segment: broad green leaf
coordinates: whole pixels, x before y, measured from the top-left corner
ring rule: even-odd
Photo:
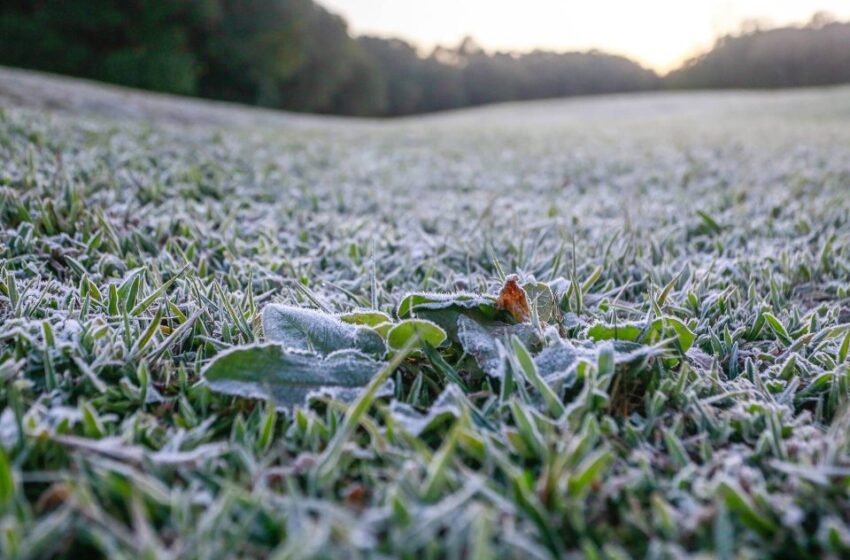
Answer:
[[[588,330],[588,337],[596,341],[609,340],[617,340],[634,342],[638,341],[645,329],[645,323],[623,323],[612,325],[597,323]]]
[[[466,293],[444,294],[440,293],[415,293],[405,296],[398,308],[398,316],[402,318],[415,317],[429,320],[442,327],[450,340],[457,341],[457,334],[458,316],[465,315],[480,323],[487,323],[496,320],[500,313],[495,304],[495,297],[491,296]]]
[[[469,309],[476,309],[491,317],[495,317],[497,313],[494,296],[460,292],[458,293],[411,293],[406,295],[399,304],[397,313],[400,318],[410,317],[420,311],[452,308]]]
[[[266,339],[289,348],[313,351],[323,354],[328,354],[339,350],[352,349],[377,357],[382,357],[386,352],[386,347],[381,335],[371,328],[347,323],[336,316],[313,310],[276,304],[272,304],[265,307],[262,314],[263,326]]]
[[[445,341],[447,337],[445,331],[436,324],[430,321],[422,319],[409,319],[401,322],[396,325],[389,330],[387,338],[390,347],[395,350],[401,349],[412,339],[418,335],[422,343],[426,343],[433,347],[437,347]]]
[[[374,328],[384,323],[392,322],[392,318],[387,314],[380,311],[372,310],[359,310],[341,314],[338,318],[344,322],[355,325],[362,325],[372,327]]]
[[[381,323],[372,327],[380,336],[386,339],[390,330],[394,327],[394,322],[387,322]]]
[[[344,350],[333,353],[325,357],[312,353],[286,348],[278,344],[261,344],[239,347],[218,355],[201,373],[212,391],[245,398],[267,400],[271,399],[279,410],[291,410],[294,406],[305,405],[310,397],[323,392],[341,400],[349,401],[355,398],[359,392],[385,364],[354,350]]]

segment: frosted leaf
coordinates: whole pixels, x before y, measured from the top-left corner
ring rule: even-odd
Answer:
[[[575,369],[578,362],[578,355],[575,348],[568,341],[561,341],[545,348],[533,358],[539,373],[543,379],[550,383],[560,380],[565,380],[566,385],[571,385],[575,380]]]
[[[495,297],[489,295],[460,292],[458,293],[411,293],[405,296],[399,305],[397,313],[400,318],[415,317],[429,320],[440,326],[451,340],[457,340],[457,324],[458,316],[465,315],[480,322],[494,321],[502,312],[497,309]]]
[[[489,375],[501,378],[504,372],[503,358],[498,347],[496,340],[483,326],[461,314],[458,318],[458,339],[462,348],[473,357],[480,368]]]
[[[596,341],[612,340],[616,340],[632,342],[637,342],[641,336],[645,335],[651,327],[644,322],[624,322],[615,324],[596,323],[589,328],[587,333],[588,337]]]
[[[478,309],[487,314],[496,315],[495,300],[492,296],[465,292],[451,293],[431,293],[418,292],[407,294],[398,305],[398,317],[408,317],[420,310],[432,310],[452,308],[473,309]]]
[[[393,350],[399,350],[405,347],[408,342],[415,336],[419,336],[422,343],[426,343],[433,347],[441,345],[447,338],[446,332],[436,324],[430,321],[422,319],[409,319],[400,322],[389,330],[387,339],[390,346]]]
[[[386,347],[382,337],[371,328],[348,323],[335,316],[314,310],[276,304],[270,304],[263,309],[262,318],[265,336],[268,341],[276,342],[288,348],[314,351],[323,354],[346,349],[353,349],[377,357],[382,357],[386,352]]]
[[[388,322],[392,322],[392,318],[386,313],[379,311],[367,309],[363,309],[341,314],[339,317],[343,322],[355,325],[365,325],[373,328]]]
[[[546,323],[551,323],[557,320],[559,311],[556,302],[554,294],[549,285],[541,282],[530,282],[523,285],[523,288],[526,292],[529,303],[537,308],[538,316],[540,320]]]
[[[528,324],[507,325],[498,323],[485,325],[480,324],[464,315],[460,315],[457,320],[457,338],[464,351],[474,357],[477,364],[484,372],[493,377],[501,378],[504,372],[503,352],[499,347],[498,341],[507,339],[512,335],[516,335],[527,347],[534,347],[540,343],[536,331]]]
[[[252,399],[273,400],[279,410],[291,410],[294,406],[304,406],[312,396],[323,394],[346,401],[352,400],[386,364],[355,350],[338,351],[325,357],[312,353],[289,349],[277,344],[261,344],[239,347],[218,355],[204,370],[202,374],[213,391],[229,395]]]

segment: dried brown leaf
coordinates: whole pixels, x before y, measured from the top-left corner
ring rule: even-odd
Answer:
[[[519,284],[517,274],[512,274],[507,277],[497,299],[496,305],[498,309],[506,311],[518,322],[527,322],[530,317],[530,308],[527,295],[524,289]]]

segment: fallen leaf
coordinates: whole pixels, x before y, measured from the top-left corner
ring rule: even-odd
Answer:
[[[498,297],[496,304],[497,308],[508,312],[517,322],[528,322],[530,315],[530,309],[526,292],[519,284],[517,275],[513,274],[507,277]]]

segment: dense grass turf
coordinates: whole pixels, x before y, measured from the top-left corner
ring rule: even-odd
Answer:
[[[176,127],[161,121],[118,118],[100,106],[53,114],[8,104],[0,120],[0,554],[3,558],[108,556],[129,558],[324,557],[676,557],[686,554],[805,557],[850,555],[850,428],[848,354],[850,343],[850,89],[791,93],[661,95],[516,105],[389,123],[305,119]],[[530,314],[505,311],[494,297],[513,272],[530,298]],[[332,318],[356,309],[380,310],[383,336]],[[410,292],[472,293],[428,304],[433,295],[398,306]],[[319,376],[339,385],[321,393]]]

